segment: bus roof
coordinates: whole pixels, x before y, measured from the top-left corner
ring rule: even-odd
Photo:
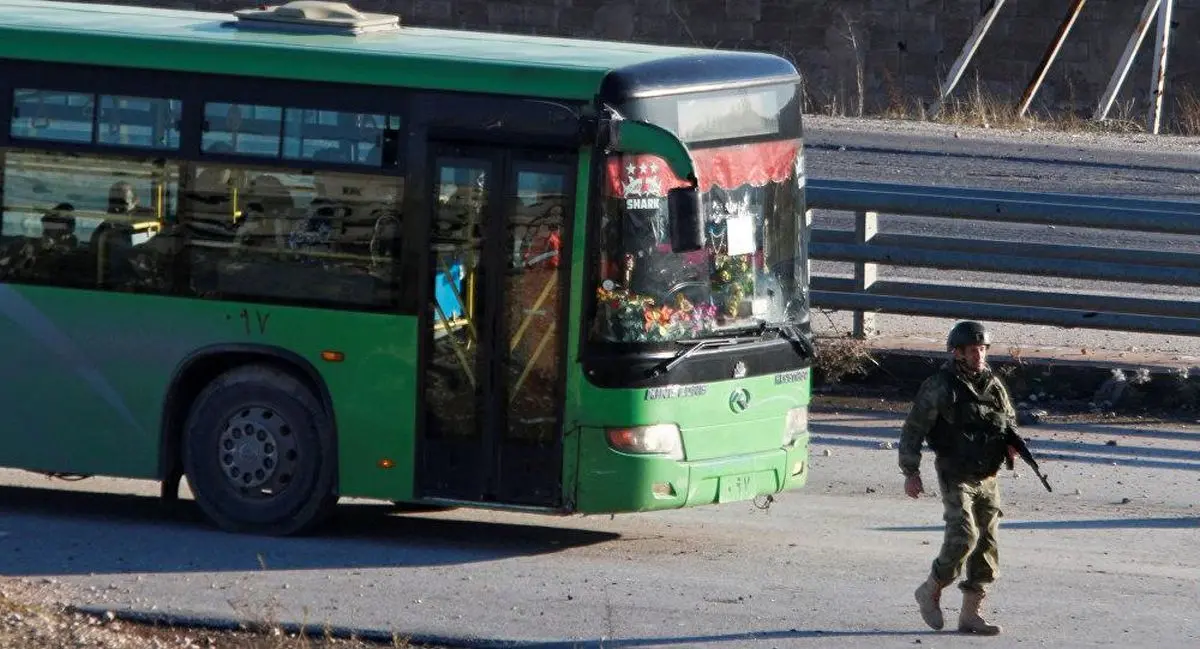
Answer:
[[[592,100],[609,74],[625,72],[628,78],[647,78],[636,70],[653,70],[652,86],[692,87],[760,76],[779,78],[797,76],[794,67],[784,59],[768,54],[666,46],[402,26],[398,31],[358,35],[304,34],[238,29],[234,14],[38,0],[0,0],[0,58],[296,79]]]

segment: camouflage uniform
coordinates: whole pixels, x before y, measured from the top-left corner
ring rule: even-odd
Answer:
[[[1015,422],[1015,413],[1007,390],[1001,380],[987,367],[972,378],[951,360],[923,383],[902,429],[899,447],[899,466],[906,477],[919,473],[922,444],[927,442],[936,455],[935,464],[944,507],[945,535],[940,552],[932,563],[932,574],[939,584],[948,584],[957,579],[965,561],[967,578],[959,585],[962,590],[982,595],[998,575],[997,533],[1001,511],[996,475],[1005,458],[1007,445],[1003,438],[1007,427]]]

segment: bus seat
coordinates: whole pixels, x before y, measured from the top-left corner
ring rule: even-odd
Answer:
[[[263,235],[275,237],[275,247],[282,249],[284,245],[283,238],[291,228],[296,216],[296,204],[290,192],[279,178],[273,175],[262,174],[253,178],[249,183],[246,196],[247,216],[246,222],[257,221],[256,225]]]
[[[41,237],[43,242],[51,246],[60,245],[73,247],[77,246],[76,229],[76,219],[73,213],[74,209],[70,203],[60,203],[50,210],[44,213],[40,220],[42,232]]]
[[[233,221],[232,208],[232,172],[230,168],[214,167],[208,167],[199,172],[192,183],[187,195],[192,204],[192,210],[204,220],[214,220],[219,223],[227,223]]]
[[[369,252],[372,264],[378,265],[390,260],[393,253],[393,246],[398,236],[401,226],[399,218],[390,212],[386,212],[375,220],[369,243]]]
[[[463,265],[456,260],[447,265],[449,273],[442,269],[438,270],[435,275],[435,300],[447,318],[454,319],[460,317],[464,314],[464,309],[456,294],[462,294],[462,281],[465,275]]]
[[[91,236],[89,250],[95,261],[96,283],[99,287],[107,286],[126,277],[130,262],[129,254],[132,248],[132,227],[127,223],[119,221],[106,221],[98,225]]]

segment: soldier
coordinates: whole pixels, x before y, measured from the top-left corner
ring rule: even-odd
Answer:
[[[1001,513],[996,475],[1006,458],[1013,454],[1004,437],[1008,426],[1016,421],[1008,390],[986,362],[991,335],[980,322],[966,321],[957,323],[948,334],[947,349],[954,354],[935,374],[924,381],[903,426],[899,446],[899,466],[905,478],[905,494],[915,499],[924,491],[920,472],[921,448],[925,441],[935,454],[935,468],[944,506],[945,538],[928,577],[914,592],[923,619],[930,627],[940,630],[944,624],[940,603],[941,590],[958,578],[965,562],[967,576],[959,585],[964,597],[959,619],[959,632],[999,635],[1001,628],[984,620],[978,611],[987,589],[998,574],[997,535]]]

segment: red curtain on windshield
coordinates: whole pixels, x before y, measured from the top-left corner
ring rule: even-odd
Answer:
[[[708,149],[698,149],[691,151],[696,165],[702,192],[708,192],[714,186],[729,190],[747,184],[758,187],[771,182],[783,182],[793,174],[797,154],[802,143],[798,140],[790,140],[737,145]],[[686,182],[676,177],[661,157],[652,155],[631,155],[627,156],[611,156],[608,160],[608,179],[607,188],[610,196],[630,198],[643,197],[663,197],[670,188],[686,186]]]

